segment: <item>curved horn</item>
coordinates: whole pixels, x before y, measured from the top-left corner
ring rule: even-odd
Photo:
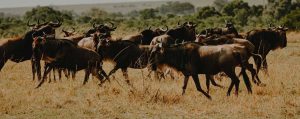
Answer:
[[[169,31],[168,30],[168,26],[166,24],[165,27],[166,29],[161,28],[159,29],[165,32]]]
[[[111,25],[110,30],[115,30],[117,27],[113,24],[115,23],[109,22]]]
[[[45,22],[43,23],[38,25],[38,27],[44,26],[45,25],[49,23],[50,22]],[[44,21],[44,20],[43,19],[43,21]]]
[[[27,26],[32,27],[36,25],[37,24],[32,24],[28,23],[30,22],[30,17],[27,22]]]
[[[57,16],[56,19],[58,22],[59,23],[54,23],[52,22],[48,25],[51,25],[53,27],[60,27],[62,24],[60,20],[59,20]]]
[[[151,26],[149,26],[148,30],[151,30]]]

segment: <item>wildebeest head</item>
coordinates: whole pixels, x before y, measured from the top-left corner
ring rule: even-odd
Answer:
[[[87,33],[86,32],[86,37],[89,37],[91,33],[92,34],[96,32],[105,33],[111,34],[110,33],[110,32],[115,30],[117,27],[113,24],[115,23],[110,22],[109,21],[110,25],[106,24],[99,24],[93,23],[93,28],[89,29]]]
[[[225,29],[226,28],[227,28],[226,31],[225,30],[223,34],[222,32],[223,35],[228,34],[233,34],[238,35],[238,33],[232,22],[228,22],[226,21]]]
[[[158,36],[164,34],[168,31],[168,26],[166,25],[165,24],[165,28],[157,28],[153,31],[153,35],[156,36]]]
[[[195,28],[197,27],[197,24],[195,24],[192,22],[186,22],[182,24],[181,25],[178,21],[178,27],[174,29],[170,29],[166,34],[171,36],[171,37],[180,41],[177,42],[188,41],[194,41],[196,38],[195,33],[196,35],[195,31],[196,32]]]
[[[155,45],[151,48],[151,58],[155,58],[152,56],[161,57],[158,55],[162,55],[164,52],[164,48],[163,43],[159,43]]]
[[[277,27],[275,31],[277,32],[279,37],[278,36],[278,40],[281,42],[278,42],[278,46],[281,48],[283,48],[287,46],[287,42],[286,31],[289,29],[284,26],[280,26],[278,27]]]
[[[37,26],[33,29],[32,30],[36,36],[43,36],[44,34],[49,35],[54,35],[55,37],[55,29],[61,26],[62,25],[61,21],[57,18],[57,22],[52,22],[54,21],[48,22],[41,24],[35,25]]]

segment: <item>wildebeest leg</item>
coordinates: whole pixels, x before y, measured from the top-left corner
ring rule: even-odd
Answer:
[[[268,66],[266,57],[265,57],[262,63],[263,63],[263,68],[266,75],[269,76],[268,70]]]
[[[192,75],[194,82],[198,91],[202,93],[209,99],[211,99],[211,96],[204,91],[202,90],[199,79],[197,73],[196,75]]]
[[[54,82],[56,82],[56,72],[57,68],[53,68],[53,74]]]
[[[69,79],[70,74],[70,70],[66,69],[63,69],[64,74],[67,79]]]
[[[170,76],[172,80],[175,80],[175,75],[174,77],[175,73],[174,75],[174,70],[170,69]]]
[[[213,77],[213,75],[209,75],[207,74],[205,75],[206,77],[206,83],[207,89],[207,93],[209,93],[210,82],[211,80],[211,83],[215,86],[222,88],[224,87],[216,83]]]
[[[37,70],[35,64],[36,66],[34,59],[32,57],[31,61],[32,71],[33,78],[33,82],[35,80],[36,70]]]
[[[247,64],[247,68],[251,73],[253,82],[257,85],[259,86],[263,86],[267,85],[263,83],[262,84],[259,78],[257,72],[256,74],[256,70],[254,69],[252,64]],[[255,79],[256,77],[256,81]]]
[[[247,88],[249,94],[250,92],[252,94],[251,84],[249,80],[249,78],[246,73],[246,69],[244,68],[242,68],[242,72],[241,70],[243,76],[244,82]]]
[[[37,73],[38,79],[39,80],[41,80],[41,74],[40,61],[34,60],[32,57],[31,61],[32,69],[33,80],[35,80],[35,76]]]
[[[234,69],[231,70],[233,71],[225,71],[226,75],[229,76],[231,80],[232,80],[230,85],[228,89],[227,96],[230,96],[230,93],[234,85],[235,85],[236,91],[235,89],[235,94],[238,95],[239,82],[240,82],[238,78],[235,73]]]
[[[98,85],[100,86],[107,80],[103,80],[103,77],[105,77],[105,79],[109,79],[108,78],[108,77],[105,71],[101,68],[99,68],[100,70],[100,74],[98,75],[100,75],[98,79],[100,80],[100,83]],[[108,81],[109,81],[110,80],[108,80]]]
[[[123,75],[125,79],[126,83],[130,84],[129,78],[128,75],[127,68],[121,68]]]
[[[210,80],[212,79],[209,79],[209,75],[206,74],[206,82],[207,92],[209,95],[210,84]]]
[[[108,78],[120,68],[116,66],[109,72],[109,73],[106,80],[110,80]]]
[[[187,85],[189,78],[189,76],[185,75],[184,80],[184,84],[182,88],[183,90],[182,95],[186,94],[185,93],[186,87],[187,89]]]
[[[175,79],[173,70],[169,68],[167,68],[164,74],[164,77],[167,77],[167,75],[171,75],[170,76],[173,81]]]
[[[84,86],[87,82],[89,78],[90,73],[91,71],[90,70],[92,69],[86,69],[85,71],[85,75],[83,84]]]
[[[45,66],[45,69],[42,80],[40,82],[36,88],[39,88],[44,82],[47,77],[47,76],[51,70],[53,68],[51,66],[47,66],[46,68]]]
[[[261,67],[262,62],[261,59],[257,58],[258,57],[253,57],[256,65],[257,73],[258,74]]]
[[[62,70],[64,69],[59,68],[57,71],[59,78],[59,80],[61,80],[62,74]]]
[[[76,71],[75,70],[71,70],[72,78],[72,80],[75,80],[76,75]]]
[[[4,65],[7,61],[8,59],[5,58],[1,58],[0,61],[0,72],[1,70],[4,66]],[[2,56],[1,55],[1,57],[2,57]],[[4,56],[3,55],[3,57],[4,57]]]

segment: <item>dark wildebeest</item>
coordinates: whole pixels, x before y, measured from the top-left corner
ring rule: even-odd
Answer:
[[[85,85],[89,78],[90,73],[95,76],[102,82],[103,77],[106,77],[106,73],[103,71],[102,66],[102,57],[94,51],[79,47],[74,42],[64,39],[58,39],[52,40],[46,39],[46,37],[45,37],[38,36],[34,37],[34,42],[32,43],[33,53],[33,58],[38,61],[35,62],[40,62],[40,60],[44,60],[48,65],[45,70],[44,73],[42,81],[41,81],[37,87],[37,88],[41,86],[46,78],[48,73],[50,72],[53,67],[63,68],[68,69],[74,71],[78,71],[84,69],[85,69],[85,75],[83,85],[84,83]]]
[[[215,45],[232,44],[238,44],[246,46],[252,46],[253,44],[249,41],[245,39],[235,38],[233,37],[235,36],[229,35],[225,35],[221,36],[216,36],[218,37],[211,36],[207,38],[201,42],[200,43],[207,45]],[[262,84],[257,74],[257,71],[254,69],[252,64],[247,65],[246,67],[251,73],[253,82],[258,85],[264,86],[264,84]],[[253,53],[251,53],[251,56],[256,59],[261,59],[261,56]],[[256,77],[256,81],[255,79]],[[254,51],[254,48],[253,49]]]
[[[114,73],[119,69],[121,69],[126,80],[128,84],[129,82],[128,77],[127,68],[131,68],[140,69],[147,67],[148,65],[151,61],[149,58],[150,54],[150,46],[141,45],[137,46],[134,42],[126,40],[111,40],[101,39],[98,44],[97,48],[97,52],[101,55],[103,56],[104,60],[106,60],[113,61],[115,64],[114,68],[109,72],[108,77]]]
[[[196,39],[195,34],[195,27],[198,25],[191,22],[185,22],[185,23],[181,25],[178,22],[178,27],[170,30],[166,32],[166,34],[155,37],[153,39],[150,44],[151,45],[153,46],[159,43],[162,43],[167,46],[173,44],[181,43],[185,41],[194,41]]]
[[[151,56],[154,60],[154,64],[152,67],[155,71],[157,64],[165,64],[170,66],[174,68],[183,73],[184,77],[185,75],[183,90],[182,94],[184,94],[188,83],[189,76],[192,76],[195,84],[198,91],[202,92],[207,98],[211,99],[211,97],[204,91],[201,88],[198,76],[198,74],[206,74],[209,79],[209,75],[213,75],[218,73],[222,71],[226,73],[230,77],[232,81],[230,85],[228,90],[227,95],[229,95],[234,85],[235,85],[235,93],[238,94],[239,80],[235,73],[235,67],[239,65],[243,67],[248,64],[248,60],[254,48],[254,46],[250,46],[246,47],[242,45],[238,44],[229,44],[214,46],[202,46],[198,44],[194,43],[186,43],[171,47],[162,47],[161,42],[153,48],[152,53],[155,53]],[[252,92],[248,77],[245,71],[245,68],[242,69],[244,80],[247,80],[246,84],[248,92]]]
[[[154,29],[156,30],[151,30],[151,27],[149,27],[149,28],[142,31],[139,34],[127,36],[122,39],[123,40],[128,40],[132,41],[137,44],[140,45],[150,45],[151,42],[154,37],[165,34],[168,30],[168,26],[166,26],[166,29],[160,28]]]
[[[226,22],[225,28],[211,28],[203,30],[200,32],[200,35],[210,36],[215,34],[217,35],[221,35],[232,34],[237,37],[241,37],[238,33],[236,29],[233,24],[234,23],[228,22]]]
[[[7,61],[9,59],[14,62],[18,62],[16,63],[22,62],[28,60],[30,60],[32,56],[32,44],[33,40],[32,35],[34,32],[39,35],[47,34],[52,35],[56,34],[55,33],[55,28],[57,28],[61,26],[61,22],[59,20],[58,23],[56,23],[50,22],[42,26],[38,26],[41,28],[34,27],[31,31],[26,32],[24,36],[22,37],[14,38],[2,39],[0,42],[0,70],[2,69],[4,65]],[[35,73],[36,71],[34,65],[32,65],[32,69],[34,76],[33,74],[33,79],[35,79]]]
[[[255,59],[255,63],[257,67],[257,72],[261,68],[261,64],[263,64],[263,66],[266,70],[267,73],[267,61],[266,57],[269,52],[278,48],[283,48],[287,46],[287,43],[286,32],[288,29],[284,27],[278,27],[278,28],[271,30],[262,29],[260,30],[252,30],[248,32],[247,33],[246,39],[250,41],[251,43],[255,45],[255,48],[254,53],[259,54],[262,56],[262,60],[258,59]]]
[[[89,29],[85,34],[86,34],[85,37],[90,37],[90,34],[92,34],[96,32],[97,31],[101,33],[104,33],[109,32],[110,33],[111,32],[116,30],[114,29],[118,28],[111,22],[109,22],[110,24],[110,26],[106,24],[99,24],[101,25],[94,23],[93,24],[93,28]]]
[[[104,26],[103,24],[99,25],[93,24],[93,26],[94,28],[89,30],[89,32],[88,30],[89,36],[82,39],[78,42],[78,45],[81,47],[87,48],[92,50],[96,50],[98,42],[99,42],[99,36],[101,33],[101,39],[105,37],[105,39],[111,39],[111,32],[115,30],[117,28],[114,24],[110,22],[111,23],[111,27],[105,24]]]

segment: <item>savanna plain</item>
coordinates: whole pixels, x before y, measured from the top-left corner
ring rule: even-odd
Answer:
[[[4,67],[0,73],[0,118],[29,118],[33,119],[60,118],[154,118],[269,118],[274,119],[293,118],[300,119],[300,33],[294,32],[287,33],[288,41],[288,46],[283,49],[279,49],[270,52],[267,58],[269,65],[269,75],[265,75],[262,71],[259,75],[262,81],[267,86],[259,87],[252,82],[253,94],[248,94],[241,77],[239,95],[226,96],[227,89],[231,81],[226,77],[216,81],[226,88],[211,87],[210,94],[213,100],[209,100],[199,92],[195,88],[194,82],[190,79],[185,95],[181,96],[183,81],[183,76],[177,73],[174,81],[169,77],[160,81],[151,78],[147,78],[148,70],[129,69],[128,73],[133,87],[127,85],[122,75],[121,71],[117,71],[115,78],[111,78],[110,83],[106,82],[102,87],[97,86],[98,80],[90,78],[89,82],[83,86],[82,84],[84,75],[83,71],[78,72],[75,80],[64,78],[63,76],[62,80],[53,81],[49,83],[45,83],[40,89],[34,89],[38,82],[32,80],[30,61],[19,63],[8,62]],[[104,62],[104,68],[106,72],[112,70],[113,64],[108,62]],[[204,75],[199,75],[202,88],[206,90]]]

